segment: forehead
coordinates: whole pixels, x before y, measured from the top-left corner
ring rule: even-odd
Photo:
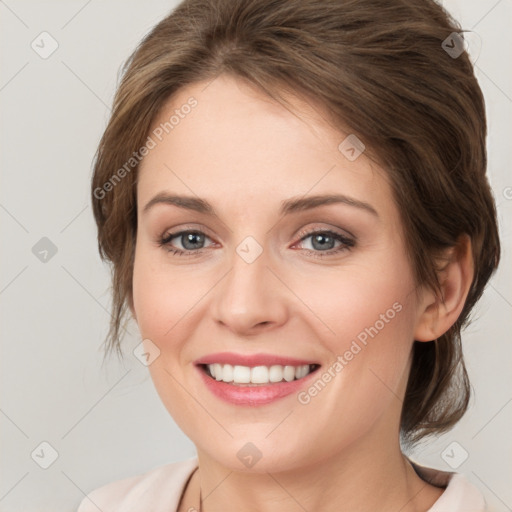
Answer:
[[[289,197],[333,193],[342,193],[373,204],[376,209],[383,211],[393,208],[390,190],[384,172],[363,154],[351,161],[339,147],[349,134],[336,129],[328,123],[323,112],[316,106],[294,98],[292,112],[262,92],[237,79],[221,75],[211,82],[201,82],[182,88],[168,100],[154,122],[149,134],[155,145],[144,158],[139,169],[138,192],[139,206],[161,191],[200,196],[220,207],[232,205],[242,209],[250,204],[262,208],[276,204]]]

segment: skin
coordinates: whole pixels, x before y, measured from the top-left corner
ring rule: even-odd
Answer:
[[[249,511],[344,510],[427,511],[443,492],[419,479],[399,449],[399,419],[409,371],[412,342],[433,340],[452,325],[462,308],[473,273],[468,240],[448,253],[442,277],[444,300],[440,301],[432,291],[416,287],[406,252],[401,220],[384,171],[363,154],[351,163],[337,148],[347,135],[327,124],[325,112],[310,102],[294,97],[294,113],[242,81],[222,74],[211,82],[189,85],[170,98],[154,125],[164,122],[193,95],[198,104],[142,161],[137,188],[138,224],[131,309],[143,337],[158,346],[160,355],[149,367],[154,384],[167,410],[198,449],[199,468],[188,483],[179,510],[199,509],[199,491],[206,511],[244,510]],[[236,406],[218,399],[205,386],[193,361],[208,354],[226,351],[244,354],[268,353],[316,361],[326,370],[365,328],[373,325],[396,302],[403,308],[306,406],[298,402],[296,393],[260,407]],[[348,204],[335,203],[279,217],[279,206],[286,199],[340,193],[371,205],[378,215]],[[212,204],[220,218],[159,202],[144,212],[150,200],[162,193],[200,197]],[[322,251],[303,230],[331,230],[351,239],[355,243],[336,254],[314,257]],[[189,229],[203,231],[206,237],[198,255],[173,255],[168,247],[185,250],[180,235],[163,247],[158,243],[166,234]],[[246,263],[235,249],[249,235],[261,245],[262,253],[253,263]],[[262,458],[249,470],[237,457],[237,452],[249,441],[261,451]],[[336,240],[328,249],[340,247]]]

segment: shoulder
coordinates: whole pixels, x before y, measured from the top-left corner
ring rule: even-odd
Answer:
[[[112,482],[94,490],[85,497],[80,504],[77,512],[96,512],[100,510],[104,512],[126,512],[137,511],[146,509],[155,512],[163,511],[168,512],[176,508],[186,483],[197,466],[197,458],[187,460],[158,467],[146,473],[136,476]]]
[[[468,480],[464,474],[460,473],[448,472],[422,466],[417,463],[410,460],[418,475],[425,481],[431,484],[445,489],[443,493],[430,509],[426,512],[487,512],[486,504],[483,496],[480,490]]]

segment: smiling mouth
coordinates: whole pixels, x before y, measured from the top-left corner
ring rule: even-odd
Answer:
[[[199,365],[205,374],[214,380],[237,386],[252,386],[276,384],[295,381],[304,378],[315,371],[320,367],[318,364],[308,364],[295,366],[287,365],[257,366],[250,367],[248,366],[225,364],[216,363],[214,364],[203,364]]]

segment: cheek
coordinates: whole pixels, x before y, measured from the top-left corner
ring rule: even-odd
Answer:
[[[178,383],[182,381],[180,355],[186,340],[187,321],[183,319],[193,303],[197,301],[195,297],[199,291],[196,286],[184,286],[183,278],[178,274],[165,271],[159,266],[155,266],[150,253],[143,248],[137,248],[135,257],[133,279],[133,302],[138,326],[142,339],[148,339],[158,347],[159,355],[148,367],[156,390],[172,417],[179,420],[180,427],[187,432],[188,414],[190,406],[189,397]]]
[[[395,265],[353,266],[330,276],[312,281],[306,286],[298,280],[293,284],[298,296],[307,298],[306,303],[315,316],[309,324],[316,326],[316,337],[330,357],[325,370],[330,370],[335,377],[325,376],[332,384],[332,397],[342,397],[341,401],[348,400],[357,409],[361,408],[361,403],[375,403],[377,407],[386,403],[391,396],[389,390],[399,395],[408,367],[409,357],[414,335],[415,313],[414,281],[405,262],[401,261]]]
[[[318,333],[328,349],[338,355],[340,350],[346,349],[352,340],[358,340],[363,344],[378,335],[382,339],[392,336],[398,344],[406,332],[412,331],[414,315],[413,295],[414,283],[410,273],[395,270],[404,267],[398,264],[394,267],[375,264],[373,268],[369,266],[353,266],[337,270],[331,273],[321,276],[317,274],[314,279],[294,279],[292,286],[298,297],[304,298],[304,302],[312,314],[310,324],[318,326]]]
[[[319,325],[316,337],[329,354],[329,359],[321,369],[317,379],[297,397],[302,411],[316,427],[320,426],[324,436],[341,445],[352,442],[383,418],[391,422],[397,421],[402,404],[400,397],[405,390],[409,368],[409,360],[412,343],[415,309],[413,296],[411,292],[412,283],[407,277],[384,272],[370,276],[367,268],[365,279],[353,268],[348,274],[335,281],[326,282],[323,294],[317,286],[309,287],[308,304],[323,322],[315,321],[315,325]],[[326,289],[333,292],[325,293]]]
[[[133,301],[137,319],[137,323],[142,337],[149,338],[157,344],[166,337],[178,321],[185,316],[199,290],[196,282],[191,286],[184,286],[183,276],[177,271],[170,272],[164,267],[155,265],[147,251],[143,249],[137,249],[135,257],[133,279]]]

